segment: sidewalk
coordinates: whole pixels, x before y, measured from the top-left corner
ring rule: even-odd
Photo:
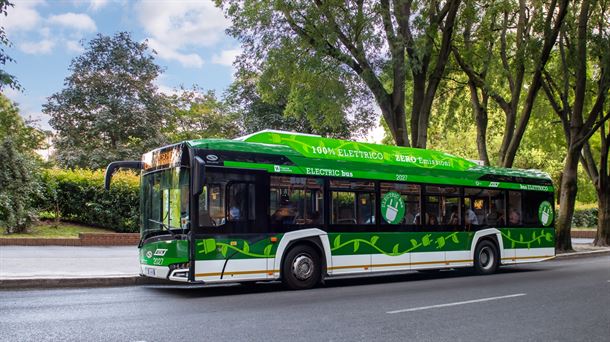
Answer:
[[[0,246],[0,289],[7,288],[29,288],[64,287],[121,286],[165,282],[139,276],[139,259],[137,246],[87,247],[57,246]],[[575,252],[571,253],[558,254],[558,258],[580,256],[601,253],[610,253],[610,248],[592,247],[592,239],[572,239]]]
[[[137,246],[87,247],[59,246],[1,246],[0,251],[0,288],[48,287],[67,286],[93,286],[128,285],[138,283],[139,275],[139,260]]]

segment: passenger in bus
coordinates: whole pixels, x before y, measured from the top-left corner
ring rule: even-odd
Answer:
[[[453,206],[451,210],[451,214],[449,219],[448,222],[449,225],[459,225],[459,221],[458,208],[457,206]]]
[[[471,207],[467,208],[465,215],[465,220],[467,225],[478,225],[479,223],[478,218],[475,212],[474,212]]]
[[[510,210],[509,219],[509,223],[512,225],[519,225],[520,223],[520,214],[515,208],[511,208]]]
[[[294,205],[290,200],[289,195],[285,193],[283,193],[280,198],[280,206],[274,213],[271,217],[271,219],[273,222],[285,224],[290,224],[294,223],[294,220],[297,215],[297,211]]]
[[[230,207],[229,212],[229,220],[233,221],[237,221],[241,220],[241,213],[240,206],[237,199],[236,198]]]
[[[426,214],[427,220],[427,224],[430,225],[437,225],[439,224],[436,215],[432,214]]]

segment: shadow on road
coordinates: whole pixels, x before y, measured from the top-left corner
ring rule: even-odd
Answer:
[[[526,267],[521,266],[517,267],[505,267],[498,270],[496,274],[485,276],[479,276],[467,269],[414,272],[392,274],[370,275],[347,278],[331,279],[327,279],[324,283],[316,288],[333,288],[361,286],[382,284],[386,283],[411,282],[450,279],[466,277],[493,277],[500,276],[504,274],[513,274],[544,271],[544,268]],[[215,285],[184,284],[168,285],[144,285],[143,287],[153,291],[158,291],[168,294],[188,298],[245,295],[249,294],[290,291],[284,287],[282,283],[278,281],[272,282],[264,282],[254,283],[250,282]]]

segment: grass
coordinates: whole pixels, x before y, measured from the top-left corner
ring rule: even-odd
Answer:
[[[105,229],[87,226],[71,223],[61,222],[57,225],[52,221],[42,221],[30,228],[28,233],[0,234],[0,238],[77,238],[80,233],[114,233],[113,231]],[[6,231],[3,227],[0,231]]]

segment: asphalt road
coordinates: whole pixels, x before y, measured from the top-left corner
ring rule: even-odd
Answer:
[[[474,276],[464,272],[444,271],[434,275],[414,273],[404,275],[329,281],[322,287],[306,291],[286,291],[278,284],[267,284],[206,288],[131,287],[49,290],[0,291],[0,341],[41,340],[66,341],[223,341],[484,341],[610,341],[610,256],[558,260],[506,268],[499,273],[489,276]]]

